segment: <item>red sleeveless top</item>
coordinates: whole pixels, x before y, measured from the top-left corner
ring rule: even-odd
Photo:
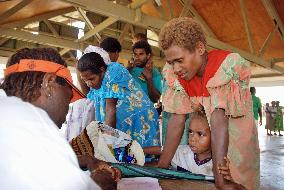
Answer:
[[[206,87],[207,83],[215,74],[225,59],[231,52],[222,50],[213,50],[208,53],[208,59],[206,67],[202,78],[195,76],[190,80],[189,81],[178,77],[178,79],[180,83],[183,87],[189,96],[190,97],[200,97],[200,96],[204,97],[208,97],[209,93]]]

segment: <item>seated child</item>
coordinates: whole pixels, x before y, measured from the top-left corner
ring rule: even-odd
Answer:
[[[206,117],[203,111],[199,111],[201,112],[196,112],[192,114],[191,120],[189,126],[189,134],[188,145],[179,145],[173,158],[171,164],[174,168],[178,170],[189,171],[196,174],[200,174],[208,176],[214,176],[212,169],[213,168],[211,150],[211,134],[208,122]],[[229,168],[229,161],[227,158],[223,158],[226,160],[226,166],[219,166],[219,172],[223,174],[225,179],[231,180]],[[161,147],[147,147],[143,149],[145,154],[161,154]]]

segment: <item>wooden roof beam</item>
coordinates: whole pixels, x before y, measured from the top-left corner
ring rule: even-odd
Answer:
[[[148,2],[151,2],[153,0],[135,0],[135,1],[130,4],[129,3],[129,8],[134,9],[140,8],[141,6]]]
[[[117,18],[110,17],[106,19],[91,30],[90,30],[83,36],[79,39],[78,39],[74,42],[82,42],[88,39],[104,29],[117,21]],[[59,54],[63,55],[69,51],[71,49],[69,48],[65,48],[59,52],[61,53]]]
[[[276,65],[272,65],[270,61],[267,61],[250,53],[235,47],[211,37],[207,37],[207,42],[208,46],[212,47],[216,49],[220,49],[227,50],[238,53],[244,58],[249,61],[257,64],[270,70],[274,70],[283,74],[284,72],[284,67],[281,67]]]
[[[278,27],[277,25],[276,25],[273,30],[273,31],[270,32],[263,44],[260,50],[259,51],[259,56],[261,57],[263,56],[265,52],[272,40],[274,36],[276,31],[277,31]]]
[[[193,14],[193,19],[197,21],[201,26],[206,34],[211,37],[216,38],[216,35],[214,33],[203,18],[201,17],[197,11],[192,5],[192,0],[184,0],[187,2],[181,1],[179,2],[185,7],[187,8],[185,9],[191,13],[192,16]]]
[[[90,30],[93,30],[95,28],[85,13],[84,10],[79,7],[76,7],[76,9],[79,13],[83,19]],[[101,37],[97,32],[95,35],[95,36],[98,42],[100,43]]]
[[[62,9],[46,13],[41,14],[30,18],[26,18],[21,20],[11,22],[0,25],[0,26],[5,27],[13,28],[17,27],[21,28],[30,23],[38,21],[46,20],[57,16],[60,15],[68,13],[75,11],[75,9],[74,7],[70,7],[68,8]]]
[[[249,48],[250,48],[250,52],[253,54],[255,53],[253,45],[253,40],[251,32],[250,26],[248,21],[247,10],[244,3],[244,0],[240,0],[240,6],[243,18],[244,23],[247,36],[248,40]]]
[[[95,13],[109,17],[113,17],[125,22],[145,28],[149,28],[147,29],[153,28],[160,29],[166,21],[157,18],[146,15],[142,13],[141,14],[141,21],[137,22],[135,19],[136,12],[132,9],[128,8],[128,7],[113,3],[113,2],[105,0],[63,0],[61,1],[66,2],[72,4],[73,6],[80,7],[91,12]]]
[[[43,20],[44,22],[55,37],[59,37],[59,35],[57,31],[56,30],[48,20]]]
[[[4,48],[0,47],[0,56],[5,57],[9,57],[15,53],[15,50],[13,49],[8,48]]]
[[[0,46],[1,46],[10,39],[3,38],[1,39],[0,40]]]
[[[85,48],[85,45],[82,43],[74,42],[74,40],[70,40],[61,38],[57,38],[52,36],[48,36],[39,34],[39,35],[32,34],[32,33],[19,30],[15,30],[13,29],[0,27],[0,36],[5,38],[14,39],[41,44],[43,45],[47,45],[55,47],[66,48],[72,49],[75,50],[81,50]]]
[[[117,21],[119,19],[112,17],[110,17],[106,19],[91,30],[86,33],[85,34],[84,36],[77,40],[80,42],[81,42],[88,39],[93,36],[97,33],[103,30],[109,26]]]
[[[170,12],[170,19],[174,18],[173,7],[172,8],[170,0],[166,0],[167,5]]]
[[[6,19],[13,15],[21,9],[26,6],[33,1],[31,0],[22,0],[22,1],[10,9],[5,12],[1,15],[0,16],[0,22],[2,22]]]
[[[269,15],[272,19],[274,24],[278,25],[278,29],[282,40],[284,40],[284,27],[280,17],[275,8],[273,4],[272,0],[262,0],[262,2]]]

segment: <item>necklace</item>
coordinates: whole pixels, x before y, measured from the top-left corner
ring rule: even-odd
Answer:
[[[209,157],[211,158],[207,158],[203,160],[199,160],[196,153],[194,153],[194,159],[195,163],[199,166],[204,164],[208,162],[213,158]]]

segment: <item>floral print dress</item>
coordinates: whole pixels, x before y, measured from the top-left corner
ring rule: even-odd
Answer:
[[[163,92],[163,102],[164,110],[171,113],[184,114],[194,112],[194,106],[201,104],[204,108],[209,122],[212,114],[215,109],[224,109],[229,119],[229,123],[228,127],[229,133],[228,157],[230,158],[230,170],[234,181],[243,185],[249,190],[259,189],[260,175],[260,155],[258,140],[257,129],[255,125],[252,108],[252,101],[249,89],[250,69],[249,63],[236,53],[225,53],[224,59],[219,59],[219,55],[224,55],[224,51],[218,50],[214,50],[208,53],[208,62],[206,66],[204,76],[208,70],[207,80],[195,78],[189,81],[181,81],[173,72],[172,65],[166,65],[164,69],[163,74],[169,87]],[[215,67],[214,73],[211,71]]]
[[[116,107],[116,128],[130,135],[133,139],[138,141],[142,147],[151,146],[155,146],[159,145],[159,137],[158,118],[158,114],[153,104],[137,82],[133,78],[128,71],[128,70],[118,63],[114,62],[110,63],[106,70],[104,78],[100,89],[91,89],[88,94],[87,98],[93,101],[95,108],[96,120],[103,122],[105,121],[106,111],[106,99],[111,98],[118,99]]]

